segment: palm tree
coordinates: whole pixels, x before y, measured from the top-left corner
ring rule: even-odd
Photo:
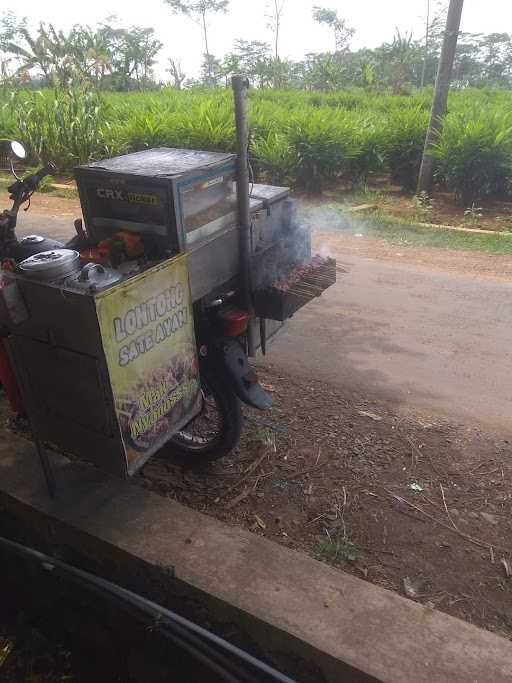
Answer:
[[[46,37],[41,30],[36,38],[33,39],[26,27],[21,27],[18,32],[27,45],[25,46],[13,42],[9,42],[6,47],[8,51],[20,59],[21,63],[17,72],[24,72],[36,67],[43,72],[47,85],[51,84],[50,74],[51,72],[51,61],[49,53],[49,46]],[[43,27],[41,23],[40,29]]]

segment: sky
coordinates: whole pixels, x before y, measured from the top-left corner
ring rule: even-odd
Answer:
[[[186,17],[173,15],[163,0],[88,0],[84,2],[53,0],[26,0],[18,6],[18,15],[27,15],[35,26],[40,20],[53,23],[58,28],[69,28],[75,23],[94,25],[110,15],[117,15],[121,26],[155,27],[158,38],[164,43],[155,72],[160,79],[166,80],[166,62],[169,57],[179,58],[188,77],[197,75],[204,50],[200,26]],[[392,39],[396,26],[403,32],[413,31],[414,37],[420,37],[423,31],[427,0],[324,0],[285,0],[279,56],[298,60],[309,52],[332,50],[332,35],[328,29],[311,20],[312,7],[316,5],[336,9],[356,31],[351,48],[373,47]],[[230,51],[235,38],[272,42],[272,35],[267,27],[266,17],[269,0],[231,0],[229,14],[212,16],[209,22],[210,52],[220,57]],[[461,30],[469,32],[512,32],[512,0],[465,0]]]

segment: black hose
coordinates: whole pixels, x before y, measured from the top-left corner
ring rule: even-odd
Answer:
[[[0,546],[16,555],[28,558],[40,564],[43,569],[75,581],[87,589],[104,595],[125,606],[133,607],[138,613],[150,618],[151,625],[177,645],[208,667],[228,683],[246,683],[261,682],[262,678],[255,678],[251,670],[264,674],[266,680],[275,681],[282,683],[295,683],[297,682],[237,647],[185,618],[135,593],[104,579],[54,558],[41,552],[0,536]],[[237,663],[232,661],[227,655],[235,658],[250,668],[248,672]]]

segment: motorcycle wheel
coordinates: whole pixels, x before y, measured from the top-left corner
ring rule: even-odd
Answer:
[[[201,388],[203,395],[203,406],[201,413],[197,416],[172,438],[165,449],[165,455],[176,456],[185,464],[193,465],[216,460],[226,455],[238,444],[242,426],[242,416],[240,400],[212,368],[204,367],[201,371]]]

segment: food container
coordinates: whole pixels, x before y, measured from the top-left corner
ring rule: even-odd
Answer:
[[[97,263],[103,265],[109,264],[110,253],[108,249],[103,249],[98,246],[93,247],[88,247],[81,249],[80,254],[80,260],[82,264],[93,263]]]
[[[70,249],[54,249],[46,251],[40,252],[29,257],[22,261],[18,265],[18,269],[27,277],[43,281],[53,281],[62,279],[71,274],[78,271],[80,267],[80,257],[78,252]]]
[[[122,275],[115,270],[96,263],[89,263],[82,268],[81,271],[70,276],[64,281],[63,286],[66,289],[70,289],[74,291],[81,291],[91,293],[97,292],[105,289],[117,283],[122,280]]]

